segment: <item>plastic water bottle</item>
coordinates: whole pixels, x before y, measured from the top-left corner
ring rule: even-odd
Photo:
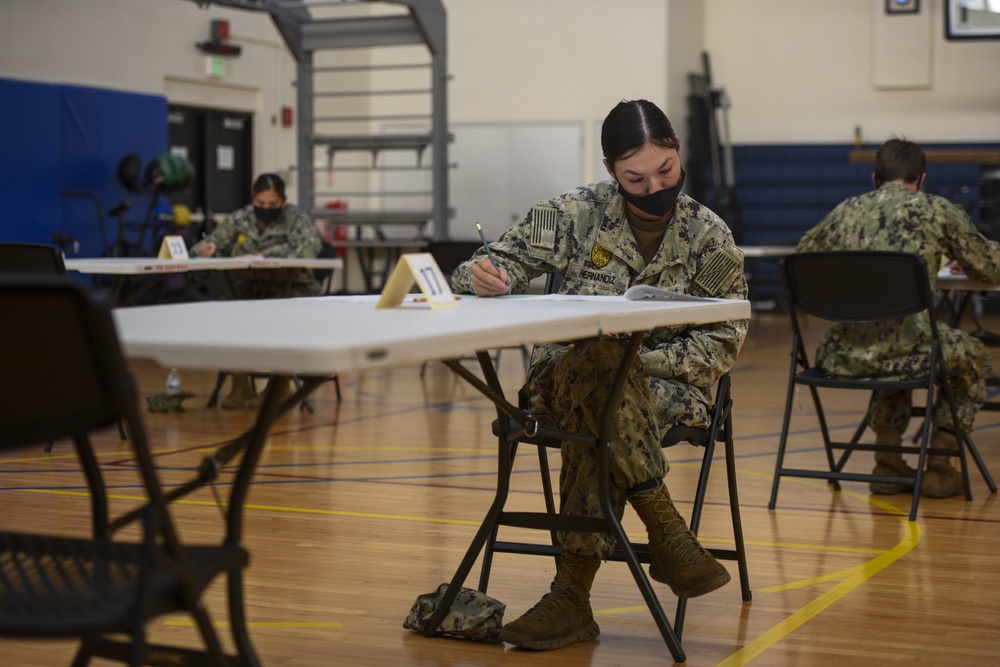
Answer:
[[[181,377],[178,369],[174,368],[170,370],[170,371],[166,379],[166,394],[169,396],[178,395],[181,391]]]

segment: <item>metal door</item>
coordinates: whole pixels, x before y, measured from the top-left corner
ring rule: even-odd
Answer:
[[[215,111],[206,111],[204,153],[206,161],[204,175],[206,210],[215,213],[226,213],[250,204],[250,190],[253,178],[252,129],[252,114]]]
[[[205,167],[204,152],[204,110],[173,105],[169,107],[168,116],[169,138],[169,149],[171,154],[190,160],[195,170],[195,177],[189,185],[181,191],[170,194],[171,204],[185,204],[190,210],[205,209],[205,204],[203,176]]]
[[[253,177],[252,114],[176,105],[169,108],[169,139],[171,152],[189,159],[193,164],[196,174],[193,183],[183,191],[171,195],[171,202],[185,204],[193,211],[200,209],[208,214],[231,212],[250,203],[250,189]]]

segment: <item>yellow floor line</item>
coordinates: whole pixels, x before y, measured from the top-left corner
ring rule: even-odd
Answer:
[[[902,538],[892,549],[860,565],[821,577],[758,590],[759,593],[783,590],[833,579],[834,575],[843,575],[845,579],[754,639],[749,643],[719,663],[714,667],[742,667],[750,662],[836,602],[855,590],[878,573],[911,551],[921,540],[921,530],[918,523],[907,519],[908,513],[895,506],[876,498],[842,490],[843,494],[862,499],[898,518],[903,528]]]
[[[247,622],[247,628],[336,628],[343,627],[343,622]],[[172,619],[164,622],[162,625],[172,627],[196,627],[196,623],[191,619]],[[213,621],[212,626],[223,628],[231,626],[228,621]]]
[[[791,547],[879,554],[864,563],[837,572],[757,590],[758,593],[778,592],[841,579],[839,583],[760,635],[719,663],[715,667],[743,667],[837,601],[856,589],[879,572],[912,550],[922,538],[919,523],[907,521],[907,512],[885,501],[842,489],[841,494],[859,499],[875,506],[898,519],[903,527],[903,534],[899,542],[887,551],[802,545],[785,545]],[[480,521],[459,520],[291,507],[247,504],[246,509],[269,511],[409,521],[432,523],[478,526]],[[600,614],[630,613],[645,610],[646,606],[612,608],[594,612]],[[26,490],[30,492],[87,496],[86,492],[50,490]],[[294,624],[268,624],[267,627],[336,627],[322,624],[318,626]],[[185,504],[211,506],[218,505],[212,501],[181,500]],[[822,488],[827,485],[803,480],[788,480],[792,482]],[[142,500],[134,496],[117,496],[111,496],[118,499]],[[743,474],[768,476],[763,473],[745,472]]]

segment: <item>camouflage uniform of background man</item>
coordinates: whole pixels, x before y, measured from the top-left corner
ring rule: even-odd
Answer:
[[[1000,282],[1000,245],[977,232],[965,210],[943,198],[920,191],[926,179],[924,153],[916,143],[892,138],[878,149],[873,177],[876,190],[843,201],[800,241],[797,251],[852,250],[904,251],[926,258],[932,289],[936,289],[936,273],[945,257],[956,262],[971,278],[988,283]],[[926,313],[886,325],[836,324],[825,333],[816,352],[816,365],[826,372],[855,377],[908,377],[927,372],[931,333]],[[985,398],[985,380],[991,369],[991,358],[983,343],[965,332],[938,323],[945,362],[955,374],[951,385],[963,434],[972,431],[975,417]],[[911,415],[911,391],[888,391],[877,393],[870,406],[870,424],[876,435],[876,444],[899,446]],[[921,491],[924,496],[942,498],[963,492],[962,475],[951,465],[951,457],[930,456]],[[931,446],[949,449],[958,448],[951,412],[943,401],[938,401],[933,414],[934,433]],[[897,452],[876,452],[874,474],[916,477],[916,473]],[[912,485],[872,482],[871,492],[892,494],[912,490]]]
[[[561,294],[621,295],[633,284],[646,284],[700,296],[743,299],[747,296],[742,255],[725,223],[711,211],[680,192],[684,178],[679,155],[680,144],[666,116],[652,102],[621,102],[605,119],[601,142],[611,180],[579,188],[540,203],[490,247],[499,267],[494,268],[482,249],[453,273],[454,290],[486,296],[525,292],[531,279],[555,269],[562,275]],[[700,544],[675,509],[663,480],[668,468],[659,440],[673,425],[709,426],[712,385],[734,364],[747,332],[747,320],[696,326],[665,327],[649,332],[629,372],[620,404],[614,413],[611,453],[611,487],[619,519],[630,502],[648,529],[651,554],[650,577],[668,585],[680,597],[703,595],[729,582],[729,573]],[[536,346],[521,397],[541,420],[572,432],[594,435],[606,392],[622,358],[624,340],[607,338],[573,345],[559,343]],[[553,649],[599,636],[589,602],[591,586],[601,561],[615,548],[611,534],[561,532],[557,537],[564,549],[549,593],[524,615],[503,627],[500,639],[528,649]],[[568,441],[561,447],[560,512],[600,517],[596,451]]]

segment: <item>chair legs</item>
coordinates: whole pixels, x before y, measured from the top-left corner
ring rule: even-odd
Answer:
[[[708,551],[718,560],[731,560],[737,563],[742,599],[746,603],[752,599],[739,503],[734,441],[731,435],[731,416],[727,416],[725,427],[724,453],[730,510],[734,542],[734,549],[709,548]],[[701,518],[707,494],[709,476],[714,456],[715,443],[711,442],[705,448],[699,480],[691,512],[690,529],[697,535],[699,531]],[[678,600],[674,626],[678,635],[682,635],[687,599],[682,598]]]
[[[530,438],[520,426],[512,433],[509,416],[532,419],[504,398],[491,359],[487,353],[481,351],[478,355],[485,382],[456,360],[445,361],[454,372],[478,389],[498,406],[498,462],[496,495],[484,519],[426,626],[424,636],[434,636],[482,551],[483,559],[479,591],[486,592],[494,553],[498,552],[557,557],[563,552],[555,539],[555,532],[611,532],[619,546],[609,560],[622,560],[626,562],[671,655],[678,663],[686,660],[678,635],[667,619],[641,563],[650,563],[649,545],[631,543],[616,515],[611,492],[610,457],[608,442],[610,411],[604,410],[599,436],[595,438],[553,429],[538,435],[539,424],[532,421]],[[577,441],[586,446],[596,447],[599,461],[598,492],[602,509],[601,516],[587,517],[556,513],[545,450],[546,446],[559,447],[562,440]],[[538,448],[546,512],[505,511],[518,444],[530,444]],[[713,444],[720,415],[724,415],[725,433],[734,519],[738,521],[738,515],[729,415],[728,389],[725,412],[717,409],[713,429],[680,429],[686,432],[696,430],[711,434],[708,444]],[[638,352],[643,338],[632,336],[606,398],[607,405],[612,405],[621,392],[627,368]],[[500,525],[504,526],[549,531],[551,543],[529,542],[502,542],[497,539]],[[734,526],[738,547],[732,558],[742,558],[740,573],[744,599],[751,597],[747,580],[741,528]],[[708,479],[704,477],[698,509],[700,514]],[[712,462],[710,453],[703,461]],[[683,609],[679,618],[683,622]]]
[[[229,375],[229,371],[220,370],[217,375],[216,383],[206,405],[208,409],[216,406],[218,400],[219,394],[227,376]],[[339,376],[335,375],[330,378],[335,386],[336,397],[338,403],[342,401],[342,395],[339,380]],[[307,399],[303,399],[299,406],[312,414],[313,410],[311,402]],[[300,389],[302,385],[301,379],[297,376],[293,374],[292,381],[295,385],[296,389]]]
[[[226,378],[230,374],[226,371],[219,371],[217,374],[216,383],[214,388],[206,405],[207,408],[212,408],[216,406],[220,392]]]
[[[784,459],[787,452],[794,389],[793,385],[789,387],[768,508],[775,509],[780,480],[782,476],[826,479],[835,490],[840,490],[839,481],[880,482],[914,485],[908,518],[913,521],[916,517],[929,456],[953,456],[959,459],[966,501],[972,499],[969,469],[966,457],[967,451],[973,458],[991,493],[996,493],[997,487],[970,436],[964,433],[956,433],[957,449],[951,450],[933,446],[931,421],[926,417],[932,413],[935,398],[934,392],[928,391],[926,405],[914,407],[914,415],[925,417],[914,439],[914,445],[890,448],[901,453],[917,454],[916,478],[848,472],[844,470],[851,455],[857,451],[880,452],[891,450],[884,445],[859,443],[869,424],[867,413],[848,442],[837,442],[830,434],[816,387],[810,387],[828,462],[828,471],[786,467]],[[948,394],[942,398],[947,402],[952,412],[953,423],[960,424],[955,406]],[[834,451],[840,451],[841,455],[835,460]]]
[[[731,417],[726,417],[724,445],[729,501],[735,545],[732,549],[708,548],[716,559],[737,561],[742,601],[752,600],[739,504],[735,462],[735,450],[731,432]],[[705,447],[700,473],[690,518],[690,528],[697,536],[707,495],[709,477],[714,457],[715,446],[714,442]],[[517,544],[497,542],[499,525],[494,527],[483,547],[484,554],[478,589],[486,593],[489,581],[493,556],[496,551],[519,553]],[[557,515],[546,450],[545,446],[538,446],[539,464],[546,514]],[[688,599],[678,598],[673,626],[673,632],[679,639],[682,635]],[[558,556],[561,552],[554,529],[551,533],[551,548],[545,549],[539,544],[539,550],[530,552],[539,555]],[[637,563],[649,563],[649,548],[643,544],[631,544],[628,548],[635,553]],[[629,559],[619,546],[609,560],[629,562]],[[511,465],[516,453],[517,441],[511,444]],[[645,597],[644,586],[636,580]],[[625,538],[619,536],[618,540],[620,546]],[[651,608],[655,619],[658,613]]]
[[[530,351],[526,345],[516,346],[520,350],[525,371],[527,371],[530,359]],[[497,348],[492,356],[494,368],[499,368],[501,351],[509,348]],[[428,361],[423,361],[420,368],[419,375],[421,379],[425,376]],[[477,357],[466,357],[462,360],[476,361]]]

